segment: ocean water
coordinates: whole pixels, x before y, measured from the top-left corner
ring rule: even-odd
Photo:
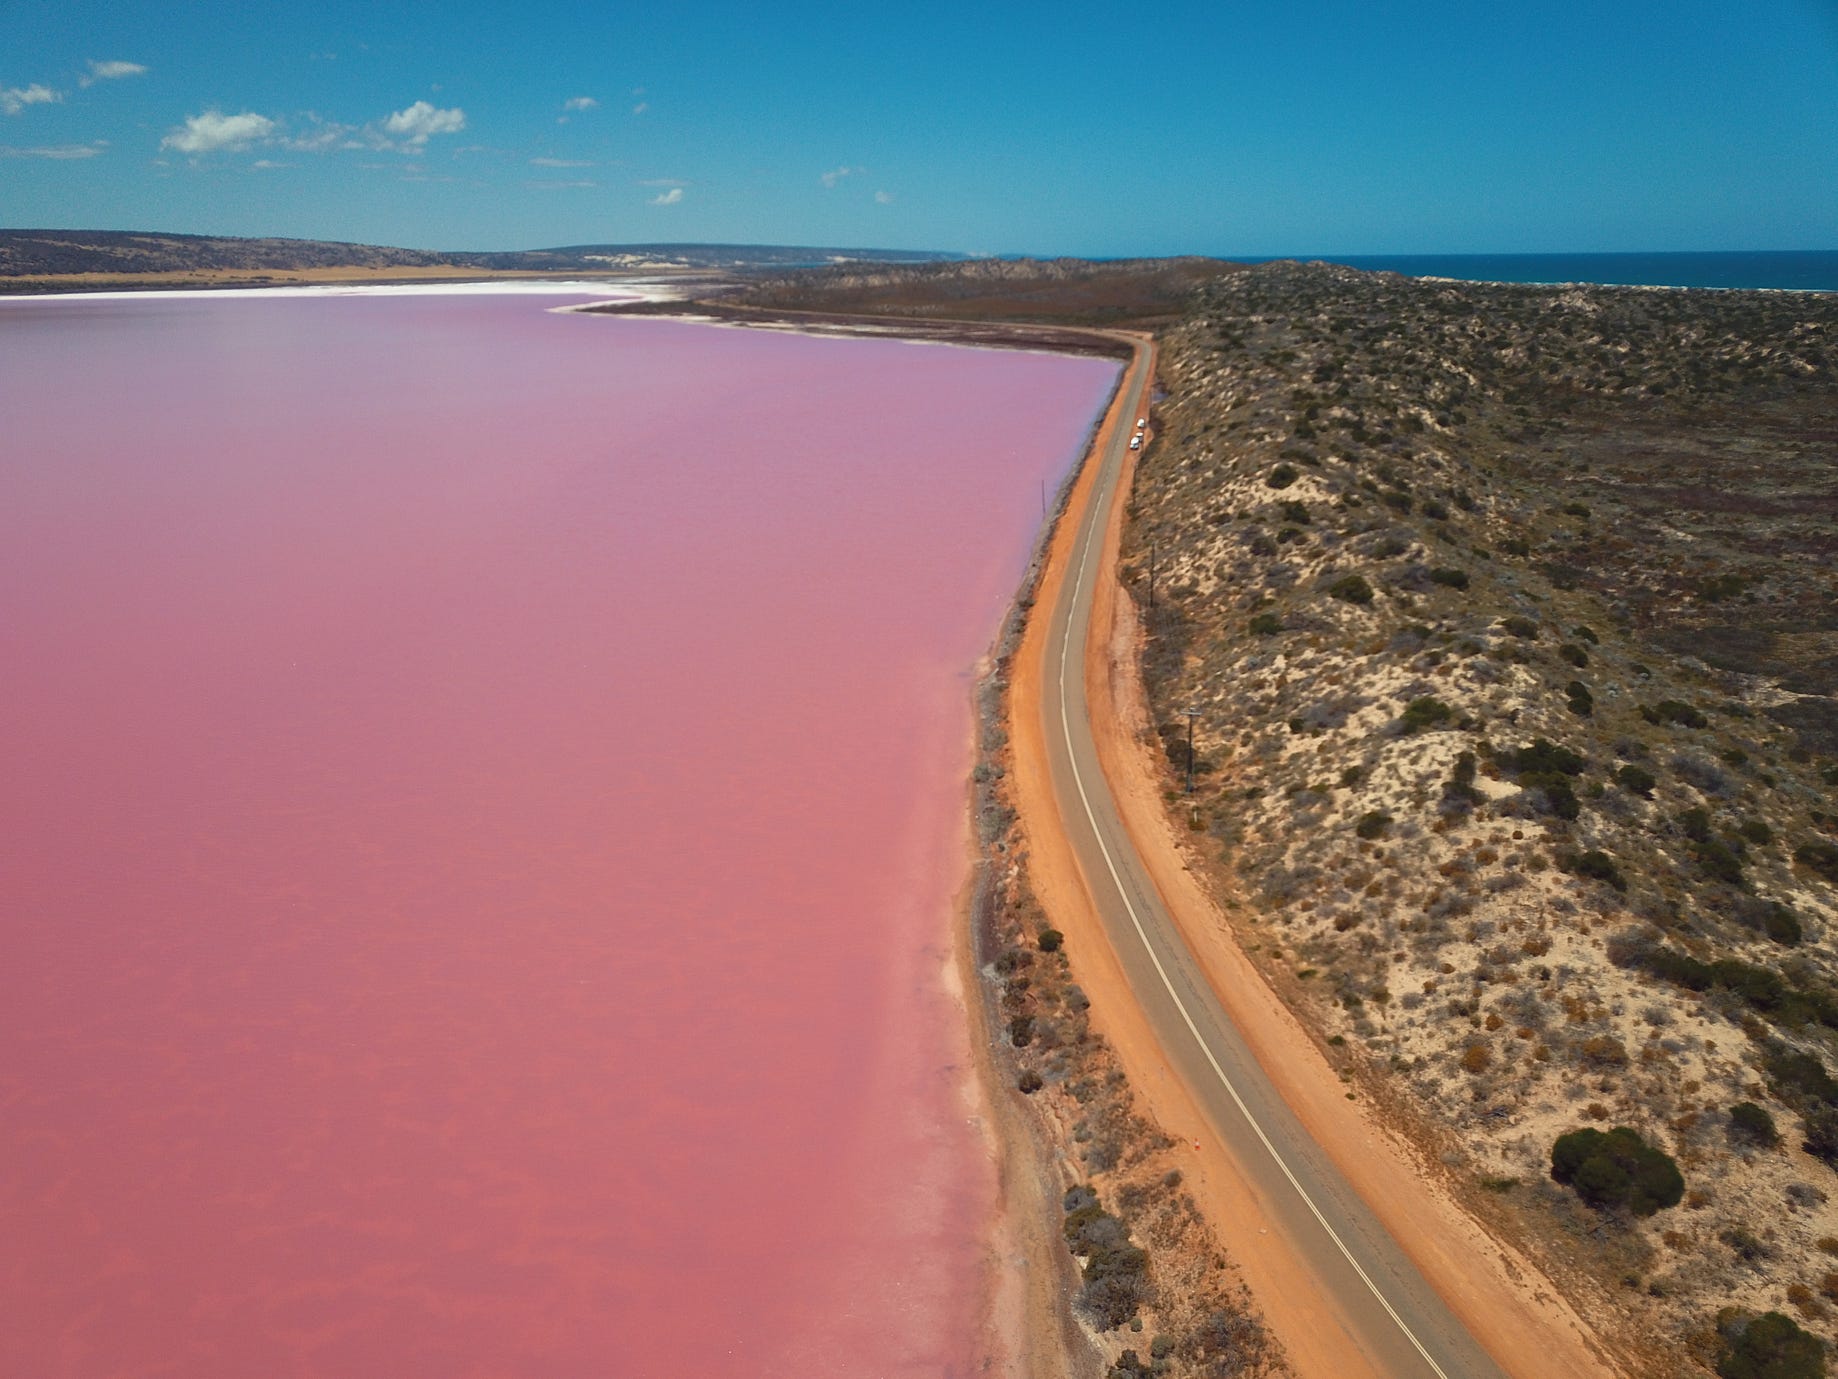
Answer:
[[[1297,255],[1304,260],[1319,258],[1365,270],[1395,272],[1409,276],[1517,283],[1586,283],[1652,286],[1838,291],[1838,251],[1752,252],[1359,256]]]
[[[1065,473],[1117,373],[1101,361],[556,314],[531,297],[415,294],[0,303],[0,667],[4,667],[0,1005],[0,1374],[62,1379],[132,1376],[442,1379],[968,1374],[974,1364],[992,1176],[965,1099],[966,1035],[940,980],[964,860],[971,675],[1020,573],[1047,488]]]

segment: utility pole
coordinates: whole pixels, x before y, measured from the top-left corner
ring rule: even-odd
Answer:
[[[1188,732],[1187,745],[1188,749],[1187,764],[1186,794],[1191,795],[1194,790],[1195,761],[1194,752],[1194,722],[1200,711],[1195,708],[1189,708],[1183,711],[1188,720]]]
[[[1148,573],[1148,595],[1147,606],[1152,611],[1155,606],[1156,550],[1152,542],[1149,548]]]

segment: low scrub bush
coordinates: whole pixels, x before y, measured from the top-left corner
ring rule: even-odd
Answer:
[[[1802,844],[1795,849],[1793,856],[1795,861],[1813,870],[1827,879],[1838,883],[1838,846],[1821,840],[1814,840]]]
[[[1581,803],[1568,777],[1562,773],[1533,771],[1520,774],[1519,781],[1521,787],[1541,792],[1547,811],[1560,818],[1573,820],[1580,816]]]
[[[1572,643],[1565,643],[1559,647],[1558,652],[1559,657],[1569,664],[1579,669],[1587,666],[1589,662],[1588,655],[1578,646]]]
[[[1332,597],[1350,603],[1363,606],[1371,604],[1374,597],[1374,590],[1362,575],[1353,574],[1341,578],[1328,585],[1326,592]]]
[[[1283,631],[1283,625],[1279,617],[1273,613],[1265,612],[1256,615],[1250,619],[1248,626],[1252,634],[1262,636],[1274,635]]]
[[[1435,584],[1459,590],[1467,590],[1470,585],[1470,579],[1466,572],[1458,568],[1432,568],[1429,572],[1429,578]]]
[[[1650,799],[1657,782],[1656,778],[1648,771],[1632,763],[1621,766],[1615,773],[1615,779],[1621,787],[1631,793]]]
[[[1131,1243],[1124,1223],[1101,1208],[1093,1189],[1081,1186],[1069,1190],[1062,1202],[1066,1213],[1062,1229],[1070,1251],[1084,1261],[1081,1273],[1083,1282],[1076,1302],[1100,1330],[1110,1330],[1130,1322],[1137,1314],[1147,1292],[1148,1257],[1142,1249]]]
[[[1638,1132],[1628,1127],[1617,1127],[1606,1132],[1586,1127],[1557,1138],[1552,1150],[1552,1178],[1559,1183],[1574,1189],[1585,1202],[1599,1210],[1625,1209],[1636,1216],[1648,1216],[1677,1205],[1684,1195],[1684,1181],[1674,1160],[1664,1152],[1648,1144]]]
[[[1804,938],[1802,927],[1792,909],[1779,901],[1754,898],[1748,898],[1731,909],[1731,915],[1738,923],[1763,934],[1772,941],[1784,947],[1798,946]]]
[[[1720,1379],[1825,1379],[1825,1344],[1782,1313],[1770,1311],[1754,1318],[1739,1314],[1718,1328],[1721,1342],[1715,1370]]]
[[[1758,1104],[1745,1101],[1731,1106],[1729,1110],[1729,1138],[1739,1144],[1763,1148],[1777,1147],[1781,1138],[1770,1113]]]
[[[1639,709],[1641,717],[1649,723],[1683,726],[1696,729],[1706,728],[1708,721],[1702,712],[1691,705],[1675,700],[1668,699],[1651,706],[1642,705]]]
[[[1499,754],[1497,760],[1501,768],[1512,774],[1533,773],[1556,773],[1568,776],[1580,775],[1586,766],[1586,759],[1571,749],[1551,743],[1547,739],[1539,738],[1525,747]]]
[[[1508,633],[1517,638],[1534,641],[1539,635],[1539,626],[1534,620],[1518,615],[1513,615],[1502,619],[1499,625]]]
[[[1268,487],[1279,490],[1292,486],[1299,478],[1299,471],[1292,465],[1286,462],[1277,464],[1266,476],[1265,482]]]
[[[1454,711],[1445,703],[1433,697],[1426,696],[1409,700],[1400,719],[1402,730],[1407,735],[1425,731],[1451,721],[1454,717]]]
[[[1588,717],[1593,715],[1593,695],[1582,681],[1573,680],[1566,685],[1565,690],[1569,712],[1580,717]]]
[[[1560,856],[1559,865],[1561,869],[1574,875],[1604,882],[1619,892],[1626,892],[1627,885],[1626,879],[1613,859],[1601,850],[1592,849],[1578,853],[1568,853]]]
[[[1362,815],[1356,824],[1355,833],[1361,839],[1371,840],[1383,837],[1387,833],[1392,822],[1391,816],[1379,810],[1373,810]]]
[[[1450,776],[1443,788],[1443,798],[1445,803],[1458,809],[1469,808],[1479,803],[1483,797],[1474,783],[1477,763],[1475,752],[1463,751],[1457,757],[1452,767]]]

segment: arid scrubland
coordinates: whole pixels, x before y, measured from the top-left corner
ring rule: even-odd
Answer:
[[[1768,1312],[1829,1341],[1838,1338],[1838,689],[1838,300],[1823,295],[1458,284],[1288,263],[1219,278],[1162,342],[1163,400],[1132,498],[1123,573],[1145,627],[1144,675],[1177,792],[1186,768],[1186,710],[1195,710],[1197,792],[1183,809],[1241,938],[1312,1022],[1353,1086],[1432,1145],[1458,1190],[1499,1229],[1532,1247],[1585,1308],[1655,1357],[1740,1371],[1744,1348],[1802,1344]],[[1628,1188],[1643,1170],[1596,1165],[1553,1182],[1553,1144],[1567,1132],[1623,1127],[1678,1165],[1682,1202]]]

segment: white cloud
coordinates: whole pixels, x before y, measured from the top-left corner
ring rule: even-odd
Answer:
[[[309,126],[305,131],[288,135],[280,140],[286,147],[297,152],[322,153],[337,149],[356,149],[370,146],[355,137],[359,132],[355,126],[325,119],[313,112],[307,112],[303,117]]]
[[[28,105],[62,102],[63,94],[40,83],[34,83],[22,88],[12,87],[0,89],[0,110],[9,116],[18,114]]]
[[[228,116],[213,108],[201,114],[187,117],[183,126],[170,132],[162,139],[161,146],[194,157],[209,153],[240,151],[253,143],[271,138],[279,128],[275,121],[250,111]]]
[[[149,70],[142,64],[119,60],[92,60],[88,62],[88,72],[79,79],[79,85],[86,88],[97,82],[143,75]]]
[[[96,144],[74,144],[33,147],[23,147],[0,146],[0,158],[36,158],[54,160],[79,160],[97,156],[106,145],[104,141]]]
[[[584,112],[597,108],[600,104],[597,99],[589,96],[578,96],[566,100],[563,105],[564,110],[570,112]]]
[[[525,186],[532,189],[545,190],[591,189],[597,187],[598,183],[592,180],[584,179],[580,180],[534,180],[526,181]]]
[[[464,112],[458,108],[440,109],[424,100],[419,100],[403,110],[392,114],[382,122],[382,131],[400,142],[400,146],[407,149],[421,149],[432,136],[459,132],[467,128]]]
[[[877,190],[874,195],[874,199],[877,204],[885,205],[892,204],[895,199],[894,194],[884,190]]]
[[[844,165],[821,174],[820,180],[826,188],[834,188],[843,180],[855,174],[862,172],[866,169]]]
[[[590,167],[595,165],[590,161],[584,160],[573,160],[550,157],[533,157],[529,161],[532,166],[551,168],[569,168]]]
[[[684,188],[676,186],[663,191],[650,199],[650,204],[656,206],[668,206],[680,203],[684,197]]]
[[[291,168],[294,164],[274,161],[266,158],[261,158],[254,161],[251,166],[256,169],[266,170]]]
[[[646,113],[649,109],[649,102],[641,101],[632,107],[632,114],[635,116],[640,116]]]

